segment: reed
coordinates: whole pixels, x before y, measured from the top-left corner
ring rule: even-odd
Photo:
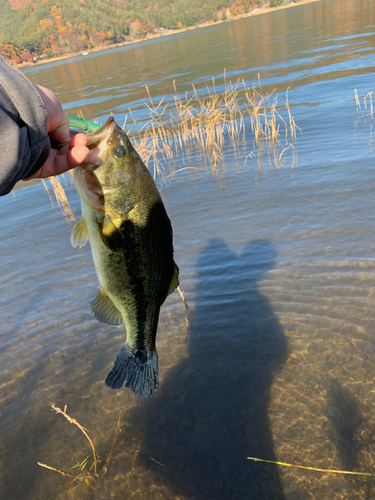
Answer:
[[[81,425],[77,420],[69,416],[66,412],[66,405],[63,411],[53,404],[51,408],[53,410],[58,414],[63,415],[68,422],[76,426],[83,434],[90,445],[92,454],[92,463],[89,468],[90,460],[88,456],[82,461],[71,467],[67,470],[62,470],[40,462],[37,462],[38,465],[49,470],[56,472],[66,477],[70,486],[78,480],[82,481],[92,489],[95,489],[99,482],[99,476],[97,468],[100,460],[92,440],[91,439],[86,428]]]
[[[297,163],[297,129],[301,132],[294,120],[289,103],[287,90],[284,104],[279,104],[279,97],[275,91],[268,93],[263,90],[259,74],[257,85],[249,86],[242,78],[233,83],[224,75],[223,83],[218,90],[214,77],[209,87],[199,90],[193,84],[190,92],[179,93],[175,81],[173,81],[173,99],[166,103],[166,95],[158,100],[151,96],[149,88],[145,87],[148,100],[149,120],[140,129],[130,109],[124,123],[124,127],[145,164],[153,172],[154,178],[158,176],[163,181],[183,171],[210,170],[218,176],[225,171],[225,152],[231,149],[239,162],[246,166],[255,158],[258,168],[262,168],[264,159],[277,168],[282,165],[288,150],[292,151],[292,167]],[[58,203],[67,218],[74,219],[62,186],[58,179],[52,177],[50,181]],[[186,165],[192,157],[200,166]],[[176,159],[184,166],[175,167]]]
[[[178,92],[175,80],[173,84],[174,89],[173,106],[165,102],[165,96],[156,103],[146,86],[149,101],[150,121],[131,137],[146,165],[154,170],[154,177],[167,178],[182,170],[194,169],[198,167],[185,167],[176,171],[173,162],[175,158],[183,159],[192,151],[206,157],[214,174],[219,174],[219,164],[224,164],[225,149],[231,147],[237,153],[241,145],[244,158],[255,157],[260,168],[262,155],[266,152],[270,163],[280,167],[285,151],[291,148],[293,153],[293,166],[296,162],[297,129],[301,132],[292,116],[287,90],[285,103],[280,106],[275,91],[268,93],[264,92],[258,74],[258,85],[248,86],[244,79],[240,79],[233,83],[224,77],[224,82],[220,90],[216,89],[215,78],[204,91],[198,91],[195,85],[182,96]],[[253,148],[252,154],[246,153],[246,148],[250,143]],[[253,137],[247,137],[250,128]],[[286,110],[286,119],[281,115]],[[282,144],[282,130],[284,139]],[[273,158],[269,158],[272,151]]]
[[[375,94],[372,92],[368,92],[368,94],[364,97],[365,109],[367,109],[367,99],[369,99],[370,107],[370,111],[369,115],[371,116],[371,119],[373,119],[373,109],[372,96]]]
[[[360,99],[358,95],[357,89],[354,89],[354,93],[356,104],[357,114],[360,115],[370,116],[373,121],[374,116],[373,107],[372,97],[375,93],[370,91],[363,98],[364,109],[367,111],[368,110],[368,106],[367,101],[369,102],[369,112],[366,113],[362,112],[362,109]]]
[[[356,119],[354,125],[354,137],[357,137],[357,133],[362,135],[361,141],[367,143],[371,149],[372,148],[373,134],[374,107],[373,102],[373,97],[375,93],[370,91],[363,97],[359,97],[357,90],[358,89],[354,89],[354,94],[356,105]],[[361,105],[361,99],[363,102],[363,108]],[[361,126],[359,129],[359,124]]]
[[[56,200],[63,214],[67,221],[74,221],[75,219],[74,215],[68,200],[64,189],[61,183],[59,177],[55,176],[56,177],[50,177],[49,181],[53,190]],[[52,207],[54,207],[53,200],[50,194],[47,184],[43,178],[42,181],[50,199]],[[65,179],[63,174],[60,178]]]
[[[346,475],[364,476],[371,477],[375,476],[371,473],[354,471],[347,471],[331,469],[315,468],[317,467],[305,466],[299,465],[276,461],[258,458],[252,457],[247,457],[247,459],[256,462],[261,462],[269,464],[280,465],[286,467],[296,468],[306,470],[325,473],[330,473]]]

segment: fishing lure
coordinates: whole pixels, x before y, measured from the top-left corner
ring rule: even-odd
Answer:
[[[84,119],[83,118],[73,117],[68,117],[70,128],[76,129],[89,133],[94,131],[100,128],[100,125]]]

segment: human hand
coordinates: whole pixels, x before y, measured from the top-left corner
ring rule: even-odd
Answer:
[[[51,148],[49,157],[42,167],[28,179],[35,178],[43,178],[60,174],[69,170],[77,166],[84,161],[89,151],[86,146],[87,140],[86,135],[79,133],[70,140],[69,127],[69,121],[64,111],[58,98],[53,92],[46,88],[38,85],[34,85],[41,97],[47,112],[47,127],[50,138],[60,143],[68,143],[59,149],[55,149]]]

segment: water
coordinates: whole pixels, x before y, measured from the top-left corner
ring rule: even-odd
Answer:
[[[176,261],[181,269],[181,287],[190,305],[189,326],[185,322],[183,302],[175,292],[162,309],[157,340],[161,389],[156,399],[141,401],[125,390],[111,391],[103,383],[124,338],[124,332],[93,320],[89,305],[98,287],[89,248],[74,250],[69,243],[71,229],[57,208],[53,209],[42,185],[31,185],[1,199],[3,230],[1,249],[0,350],[2,499],[164,499],[168,500],[297,499],[365,499],[375,497],[372,479],[286,468],[247,461],[249,456],[328,469],[374,472],[375,356],[375,205],[373,193],[375,178],[371,117],[356,113],[354,88],[361,97],[374,90],[375,2],[362,0],[323,1],[175,35],[167,38],[25,70],[30,80],[56,90],[69,115],[81,110],[87,118],[104,120],[111,110],[121,124],[130,108],[140,128],[148,119],[146,84],[152,96],[173,102],[173,79],[180,93],[191,90],[192,82],[203,96],[213,77],[219,91],[225,79],[243,78],[250,87],[260,73],[265,90],[276,90],[282,101],[288,88],[292,113],[303,134],[297,137],[298,162],[293,167],[290,154],[281,168],[266,164],[260,171],[256,159],[234,154],[229,147],[225,152],[225,171],[220,180],[207,171],[190,175],[188,170],[159,185],[174,228]],[[90,445],[78,429],[49,409],[54,402],[88,429],[102,460],[95,489],[37,465],[37,461],[65,471],[91,455]],[[68,196],[76,215],[80,211],[77,193],[67,185]],[[247,155],[253,146],[248,133]]]

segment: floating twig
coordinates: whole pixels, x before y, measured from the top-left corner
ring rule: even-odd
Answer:
[[[99,461],[94,445],[91,439],[88,434],[86,429],[73,418],[70,417],[66,412],[66,407],[65,405],[64,411],[52,404],[52,409],[57,413],[61,414],[71,423],[77,426],[85,436],[89,442],[91,446],[92,450],[93,458],[94,463],[93,463],[95,474],[97,471],[97,464]]]
[[[156,463],[162,466],[163,466],[165,465],[160,462],[156,460],[152,457],[150,455],[150,459]]]
[[[47,469],[60,473],[61,475],[68,476],[72,476],[72,475],[66,472],[62,471],[58,469],[47,465],[39,462],[37,462],[38,465]]]

